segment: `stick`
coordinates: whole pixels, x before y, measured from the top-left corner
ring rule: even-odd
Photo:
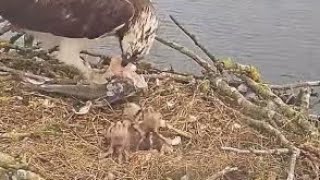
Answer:
[[[246,119],[248,123],[255,126],[255,127],[259,127],[262,128],[268,132],[279,138],[280,141],[286,146],[287,146],[291,153],[292,153],[289,165],[289,169],[288,173],[287,180],[292,180],[294,179],[294,175],[296,163],[296,161],[300,154],[300,149],[294,146],[281,132],[281,131],[275,128],[266,122],[256,120],[249,118]]]
[[[282,99],[275,95],[268,86],[266,86],[259,84],[255,82],[251,79],[246,76],[243,75],[239,77],[246,82],[246,84],[258,94],[261,96],[266,99],[270,99],[279,107],[279,111],[282,113],[290,119],[295,119],[295,121],[294,122],[304,129],[304,130],[313,135],[318,135],[318,130],[309,122],[307,117],[305,117],[302,113],[298,112],[288,105],[283,102]],[[309,106],[307,101],[307,105],[305,106]],[[308,100],[303,100],[306,101]]]
[[[290,160],[288,175],[287,180],[294,180],[295,170],[296,163],[298,156],[299,158],[300,153],[300,149],[296,148],[295,149],[292,154]]]
[[[148,74],[142,75],[145,77],[143,78],[150,79],[163,79],[168,78],[172,79],[176,81],[187,82],[185,83],[195,82],[195,78],[192,76],[188,76],[176,74],[164,72],[163,72],[159,74]]]
[[[239,116],[239,119],[241,119],[245,120],[245,123],[249,125],[251,127],[255,129],[263,130],[268,133],[273,135],[279,139],[281,143],[287,147],[292,154],[290,161],[288,174],[287,179],[288,180],[292,180],[294,179],[294,175],[296,163],[297,158],[299,157],[300,153],[301,150],[298,148],[284,136],[282,132],[271,125],[267,122],[259,120],[253,119],[247,116],[236,110],[225,105],[224,106],[224,107]],[[222,103],[220,99],[215,98],[215,102],[217,100],[220,105]]]
[[[173,127],[171,124],[167,123],[166,122],[166,127],[171,130],[175,132],[180,135],[190,139],[194,138],[193,137],[190,133],[183,131]]]
[[[256,150],[252,149],[250,150],[246,150],[229,147],[221,147],[221,149],[228,151],[233,151],[237,153],[248,154],[252,154],[250,153],[257,154],[278,154],[276,155],[283,154],[287,154],[291,152],[288,148],[273,149],[265,150]],[[295,170],[296,162],[297,159],[300,154],[300,150],[298,148],[294,148],[294,149],[291,156],[289,165],[289,169],[288,173],[287,180],[293,180],[294,178],[294,174]]]
[[[11,73],[15,75],[16,75],[20,76],[34,79],[39,81],[46,82],[52,81],[52,79],[50,78],[38,75],[37,75],[30,73],[25,72],[18,70],[7,67],[2,63],[0,63],[0,71],[3,71]]]
[[[76,97],[81,99],[90,100],[100,98],[105,96],[108,90],[105,85],[95,85],[97,86],[89,85],[80,85],[82,84],[74,85],[52,84],[36,86],[37,85],[29,85],[25,85],[33,90],[35,90],[40,91],[48,93],[55,93],[60,94],[66,96]]]
[[[317,120],[320,120],[320,115],[312,114],[311,115],[310,113],[309,118]]]
[[[286,154],[290,153],[290,150],[287,148],[272,149],[264,150],[248,149],[249,150],[244,149],[240,149],[231,147],[221,147],[221,149],[227,151],[231,151],[242,154],[255,154],[260,155],[258,154],[262,155],[269,154],[271,155],[276,154],[274,155]]]
[[[217,72],[217,70],[212,67],[209,63],[193,52],[185,47],[178,44],[174,42],[170,42],[164,39],[157,36],[156,39],[156,40],[165,45],[174,49],[191,58],[196,61],[199,65],[209,72]]]
[[[265,107],[261,107],[253,103],[245,98],[236,88],[229,86],[229,84],[224,81],[221,77],[213,77],[209,79],[213,88],[220,94],[218,95],[230,97],[232,100],[233,98],[232,105],[243,107],[241,109],[242,113],[253,118],[254,119],[259,119],[264,120],[263,122],[266,120],[274,120],[279,124],[285,124],[286,121],[289,121],[283,115],[275,111]]]
[[[238,169],[237,167],[231,167],[233,168],[229,167],[226,167],[226,168],[209,177],[205,180],[215,180],[223,176],[228,173],[235,171],[239,170]]]
[[[0,71],[0,76],[6,76],[10,74],[11,73],[5,72]]]
[[[169,15],[169,16],[174,23],[189,37],[191,38],[191,39],[195,44],[197,46],[211,59],[215,64],[217,60],[217,59],[201,44],[200,44],[195,35],[188,32],[172,15]]]
[[[309,81],[305,82],[302,82],[289,84],[279,85],[274,85],[270,84],[269,87],[274,90],[289,90],[293,88],[297,88],[309,86],[320,86],[320,81]]]

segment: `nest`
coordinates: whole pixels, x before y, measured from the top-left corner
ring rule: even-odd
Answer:
[[[162,81],[160,86],[150,82],[151,91],[141,97],[134,103],[155,109],[161,113],[164,119],[175,127],[193,134],[193,139],[183,138],[180,145],[174,147],[173,151],[163,154],[156,150],[142,150],[130,154],[126,163],[118,164],[115,158],[99,158],[101,153],[108,151],[109,145],[106,141],[106,131],[112,122],[123,121],[123,104],[113,109],[107,108],[93,108],[86,115],[75,115],[71,108],[73,104],[73,99],[63,98],[37,97],[19,88],[19,82],[1,80],[1,105],[0,109],[1,117],[1,132],[14,132],[11,137],[2,137],[0,151],[16,157],[26,157],[29,169],[47,179],[108,179],[113,178],[122,179],[126,178],[139,179],[179,179],[184,176],[194,179],[204,179],[228,166],[237,166],[239,170],[225,175],[225,179],[265,179],[273,174],[277,174],[279,179],[287,174],[283,170],[286,157],[230,154],[219,147],[224,146],[229,146],[241,148],[254,147],[261,149],[278,148],[277,140],[261,134],[245,125],[235,114],[217,101],[215,103],[208,99],[208,96],[200,91],[201,84],[189,85],[167,81]],[[301,165],[298,169],[298,173],[312,172],[309,167]],[[173,132],[159,129],[161,133],[169,137],[176,136]]]

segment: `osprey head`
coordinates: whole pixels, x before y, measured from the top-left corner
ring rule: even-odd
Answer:
[[[156,16],[153,11],[149,10],[149,8],[148,7],[145,11],[141,12],[139,16],[128,26],[128,30],[121,36],[120,37],[120,42],[122,53],[123,62],[126,64],[130,62],[135,63],[141,59],[146,55],[150,53],[149,52],[152,46],[156,36],[156,32],[158,28],[158,20]]]

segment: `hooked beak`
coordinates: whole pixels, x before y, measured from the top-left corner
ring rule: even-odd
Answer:
[[[128,58],[124,56],[122,56],[122,64],[120,64],[124,67],[130,63],[134,64],[135,66],[139,60],[143,58],[138,58],[135,56],[131,56],[133,57]]]

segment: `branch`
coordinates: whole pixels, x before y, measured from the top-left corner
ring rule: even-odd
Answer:
[[[10,68],[6,66],[2,63],[0,63],[0,71],[8,72],[11,73],[15,75],[17,75],[23,78],[30,78],[34,79],[38,81],[44,82],[48,82],[52,81],[52,79],[47,77],[42,76],[33,74],[31,73],[29,73],[22,71]]]
[[[215,180],[219,178],[220,178],[226,174],[230,173],[231,172],[236,171],[239,169],[236,167],[230,168],[232,167],[226,167],[226,168],[209,177],[205,180]]]
[[[162,79],[169,78],[174,80],[180,82],[190,83],[195,82],[195,78],[191,75],[187,76],[188,75],[182,75],[165,72],[163,72],[159,74],[145,74],[143,75],[145,79]]]
[[[196,61],[199,65],[209,72],[217,72],[217,70],[210,65],[207,61],[203,59],[199,56],[190,50],[185,47],[178,44],[174,42],[170,42],[157,36],[156,39],[156,40],[165,45],[174,49],[191,58]]]
[[[270,84],[269,87],[274,90],[289,90],[293,88],[297,88],[309,86],[311,87],[314,86],[320,86],[320,81],[309,81],[305,82],[302,82],[289,84],[279,85],[274,85]]]
[[[287,180],[293,180],[294,178],[294,174],[295,170],[296,162],[297,159],[300,154],[301,150],[298,148],[284,136],[282,132],[271,125],[267,122],[250,118],[251,117],[246,116],[240,112],[234,109],[224,105],[224,107],[239,116],[239,120],[240,119],[244,120],[246,124],[255,129],[262,130],[263,130],[267,133],[273,135],[278,138],[283,145],[288,148],[291,153],[292,153],[289,165],[289,169],[288,173]],[[222,103],[221,100],[214,98],[214,100],[218,102],[220,104]]]
[[[191,39],[195,44],[197,46],[212,60],[212,62],[216,63],[217,59],[208,51],[210,50],[208,50],[201,44],[200,44],[195,35],[190,33],[172,16],[170,14],[169,16],[174,23],[189,37],[191,38]]]
[[[233,99],[233,105],[237,105],[241,107],[241,111],[242,113],[255,119],[274,120],[278,123],[281,124],[285,124],[286,120],[286,118],[281,114],[267,108],[258,106],[254,104],[250,101],[248,100],[234,87],[229,86],[221,77],[212,77],[208,80],[210,80],[212,86],[221,96],[225,96],[229,97]]]
[[[95,99],[100,98],[106,96],[107,92],[107,86],[105,85],[95,85],[97,86],[89,85],[80,85],[82,84],[74,85],[53,84],[43,85],[38,86],[36,85],[26,84],[27,87],[33,90],[39,91],[47,93],[55,93],[71,97],[75,97],[88,100],[91,99]]]
[[[293,151],[291,151],[287,148],[276,149],[262,150],[253,150],[255,149],[246,150],[229,147],[221,147],[222,150],[231,151],[238,153],[245,154],[274,154],[278,155],[281,154],[285,154],[292,153],[289,164],[289,169],[288,173],[287,180],[293,180],[294,178],[295,168],[297,159],[300,154],[300,149],[296,148],[293,149]]]
[[[320,115],[314,114],[310,114],[309,117],[310,118],[315,120],[318,121],[320,120]]]
[[[293,151],[290,159],[289,168],[287,179],[288,180],[294,180],[295,170],[297,158],[299,157],[301,151],[299,150],[301,149],[295,148]]]
[[[275,128],[266,122],[256,120],[248,118],[246,118],[248,124],[256,127],[260,127],[259,129],[261,128],[277,137],[290,151],[292,153],[289,164],[289,169],[288,173],[287,180],[292,180],[294,179],[294,175],[296,163],[296,161],[300,154],[300,149],[294,146],[294,144],[289,141],[281,132],[281,131]]]
[[[294,119],[297,124],[309,133],[309,132],[314,135],[318,135],[318,131],[316,127],[315,127],[309,122],[307,117],[301,113],[297,111],[296,111],[291,107],[282,101],[282,99],[275,95],[268,86],[263,85],[255,82],[251,79],[243,75],[239,77],[246,82],[246,84],[258,94],[264,98],[266,99],[270,99],[278,106],[281,113],[282,113],[290,119]]]
[[[187,138],[192,139],[193,138],[192,134],[189,133],[173,127],[171,124],[167,123],[166,122],[166,127],[171,130],[178,134]]]
[[[261,75],[258,69],[254,66],[250,65],[246,65],[238,63],[233,59],[231,58],[225,58],[220,60],[219,61],[219,66],[218,64],[219,69],[232,72],[239,74],[245,74],[256,82],[260,82],[261,80]]]
[[[290,153],[290,150],[287,148],[272,149],[264,150],[248,149],[249,150],[235,148],[231,147],[221,147],[221,149],[227,151],[231,151],[242,154],[250,154],[263,155],[267,154],[274,155],[286,154]]]

